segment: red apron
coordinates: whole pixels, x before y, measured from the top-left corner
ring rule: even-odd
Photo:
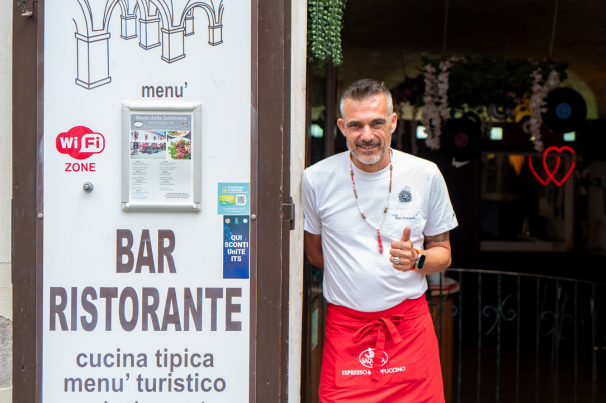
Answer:
[[[326,330],[319,393],[321,403],[347,403],[351,402],[382,403],[412,402],[417,403],[444,403],[444,397],[438,345],[425,295],[415,300],[407,300],[388,310],[377,312],[360,312],[345,307],[329,304],[327,309]]]

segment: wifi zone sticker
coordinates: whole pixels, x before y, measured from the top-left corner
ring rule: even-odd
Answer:
[[[83,126],[77,126],[64,133],[59,134],[56,139],[56,148],[60,153],[70,155],[72,158],[80,160],[86,159],[90,157],[94,154],[98,154],[104,151],[105,145],[105,140],[102,134],[93,132],[91,129]]]

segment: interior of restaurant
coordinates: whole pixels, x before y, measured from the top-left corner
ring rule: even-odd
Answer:
[[[606,375],[606,320],[600,292],[606,282],[606,56],[606,16],[603,5],[591,0],[573,0],[488,2],[477,0],[373,1],[347,0],[341,33],[343,64],[312,62],[308,64],[306,166],[348,149],[335,122],[340,116],[338,102],[343,89],[360,78],[383,80],[394,96],[394,110],[398,115],[398,128],[392,138],[391,147],[435,162],[444,176],[460,226],[451,232],[452,264],[443,277],[430,279],[430,294],[435,298],[432,312],[440,342],[446,401],[488,401],[525,396],[542,401],[553,396],[588,401],[606,401],[606,390],[597,381]],[[414,89],[415,83],[427,83],[427,65],[440,66],[444,60],[451,60],[450,88],[456,88],[456,66],[475,67],[479,85],[467,88],[467,96],[490,86],[491,66],[500,63],[508,67],[516,63],[559,65],[561,81],[547,90],[538,127],[530,128],[529,120],[533,115],[531,93],[518,98],[519,108],[506,108],[498,99],[445,112],[437,148],[428,145],[436,130],[424,130],[423,91]],[[322,270],[305,263],[305,285],[302,402],[317,402],[326,302],[322,295]]]

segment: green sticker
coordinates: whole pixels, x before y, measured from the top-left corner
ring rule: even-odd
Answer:
[[[250,211],[250,187],[249,183],[218,183],[218,215],[248,215]]]

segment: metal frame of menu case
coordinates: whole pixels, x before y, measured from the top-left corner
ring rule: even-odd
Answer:
[[[183,102],[161,103],[137,102],[123,102],[122,108],[122,210],[127,211],[186,212],[201,212],[201,175],[202,171],[201,148],[202,132],[201,134],[202,107],[200,103]],[[194,145],[193,152],[193,177],[192,186],[193,204],[189,203],[133,203],[130,198],[130,170],[129,139],[131,128],[131,116],[132,112],[143,112],[148,113],[153,112],[158,114],[176,112],[193,112],[193,141]]]

